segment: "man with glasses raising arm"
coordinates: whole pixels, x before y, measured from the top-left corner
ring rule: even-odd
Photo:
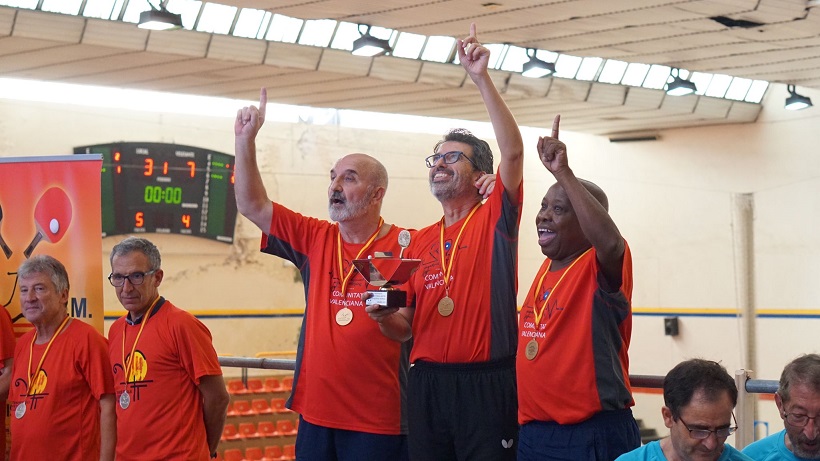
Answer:
[[[703,359],[692,359],[679,363],[664,378],[663,391],[665,405],[661,410],[665,425],[670,429],[670,436],[650,443],[619,457],[616,461],[689,461],[693,460],[714,461],[752,461],[752,459],[725,443],[727,437],[736,431],[737,426],[733,413],[737,400],[738,392],[733,379],[721,364]]]
[[[785,367],[781,375],[778,391],[775,395],[775,402],[785,425],[785,429],[751,444],[744,449],[743,453],[759,461],[770,461],[815,460],[820,459],[820,354],[808,354],[796,358]]]
[[[129,237],[114,246],[110,255],[111,273],[108,278],[127,314],[114,322],[109,331],[109,353],[113,368],[117,405],[117,438],[116,457],[118,461],[139,460],[180,459],[201,461],[216,457],[216,451],[224,425],[229,398],[209,329],[191,314],[178,308],[159,295],[158,289],[164,277],[159,249],[145,238]]]

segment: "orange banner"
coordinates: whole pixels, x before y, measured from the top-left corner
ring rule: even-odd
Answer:
[[[48,254],[61,261],[68,271],[70,283],[69,314],[90,324],[103,334],[103,291],[101,229],[101,207],[100,200],[102,159],[98,156],[57,156],[51,157],[0,158],[0,303],[9,313],[14,321],[14,329],[17,336],[32,328],[20,313],[19,293],[16,274],[17,268],[25,259],[38,254]]]

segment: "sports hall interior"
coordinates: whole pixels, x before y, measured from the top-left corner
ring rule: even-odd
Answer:
[[[661,1],[604,2],[609,10],[596,15],[584,10],[591,2],[547,2],[534,6],[543,19],[523,18],[528,7],[517,2],[490,7],[458,0],[447,2],[459,12],[431,9],[445,19],[422,22],[418,11],[401,20],[396,1],[383,2],[385,12],[378,15],[373,4],[354,8],[351,1],[299,2],[282,11],[260,0],[221,0],[222,5],[263,10],[306,20],[323,18],[371,24],[428,36],[463,37],[475,20],[481,41],[563,51],[569,54],[675,67],[769,83],[757,103],[697,94],[677,98],[655,89],[555,76],[529,83],[516,71],[499,69],[493,74],[521,127],[525,145],[524,201],[519,243],[519,305],[544,257],[537,244],[534,217],[553,178],[540,163],[535,148],[538,136],[548,135],[554,114],[562,114],[562,136],[575,174],[599,184],[609,196],[610,213],[631,248],[634,268],[633,321],[630,374],[661,376],[681,360],[698,357],[719,361],[730,371],[748,369],[759,379],[777,379],[784,364],[802,353],[818,352],[817,333],[820,322],[820,246],[816,244],[820,218],[820,112],[815,107],[793,112],[783,109],[790,84],[802,95],[820,102],[820,41],[816,1],[679,2],[678,9],[692,14],[690,34],[657,30],[654,51],[634,51],[654,44],[637,9],[652,17],[663,16]],[[116,49],[136,25],[119,19],[102,19],[42,11],[43,0],[34,9],[0,5],[0,157],[67,155],[77,146],[118,141],[161,142],[195,146],[232,154],[235,110],[255,102],[260,86],[270,88],[269,118],[258,137],[259,166],[270,198],[305,215],[326,218],[329,171],[335,160],[352,151],[372,154],[386,166],[390,179],[382,214],[386,222],[417,229],[441,219],[441,207],[429,192],[424,159],[447,129],[466,125],[495,146],[478,93],[456,63],[437,63],[424,79],[405,79],[403,58],[381,56],[350,61],[374,71],[384,59],[394,64],[379,77],[350,70],[349,51],[289,43],[289,52],[307,62],[320,50],[329,62],[272,64],[244,62],[246,55],[192,58],[183,47],[163,52],[149,49],[153,34],[167,43],[223,42],[240,50],[268,40],[192,30],[149,32],[131,83],[124,76],[129,65],[80,78],[76,69],[95,64],[102,44],[88,45],[70,35],[79,21],[85,30],[104,26],[124,33],[105,46]],[[148,234],[162,252],[165,275],[159,293],[199,317],[211,330],[217,352],[222,356],[253,357],[266,352],[293,359],[305,303],[300,272],[291,264],[259,252],[260,232],[251,222],[238,215],[232,244],[182,235]],[[637,388],[635,413],[646,425],[663,431],[659,390]],[[89,103],[69,93],[107,89],[163,92],[155,105],[138,105],[139,96],[118,102],[119,92],[103,102]],[[592,17],[615,22],[624,16],[634,19],[635,39],[605,46]],[[759,26],[711,28],[710,43],[698,42],[698,19],[720,16],[755,22]],[[756,419],[776,430],[781,423],[771,396],[759,395]],[[104,284],[105,328],[123,312],[111,286]],[[108,253],[122,235],[102,237],[103,277],[109,273]],[[249,378],[289,374],[286,370],[248,370]],[[678,335],[666,335],[666,318],[677,318]],[[239,379],[243,370],[225,367],[226,380]],[[550,33],[538,30],[562,27],[551,48]],[[569,18],[578,16],[583,24],[572,34]],[[653,26],[684,27],[668,18]],[[38,37],[36,28],[52,25],[48,36]],[[518,31],[506,25],[517,20],[527,26]],[[328,100],[317,97],[324,81]],[[691,35],[695,42],[672,46]]]

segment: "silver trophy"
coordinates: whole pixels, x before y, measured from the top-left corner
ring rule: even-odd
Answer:
[[[406,230],[402,230],[398,237],[398,242],[402,249],[398,257],[393,257],[391,252],[375,252],[374,256],[364,259],[353,260],[354,268],[372,285],[379,287],[379,290],[369,290],[371,297],[366,300],[367,305],[377,304],[384,307],[405,307],[407,303],[407,293],[392,286],[405,283],[421,264],[421,259],[402,259],[404,249],[409,246],[411,238],[410,233]]]

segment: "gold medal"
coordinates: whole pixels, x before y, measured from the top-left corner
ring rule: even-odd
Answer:
[[[337,324],[341,326],[345,326],[351,323],[353,318],[353,313],[351,309],[345,307],[337,312],[335,319]]]
[[[525,357],[529,360],[533,360],[537,354],[539,349],[539,345],[535,339],[531,339],[527,344],[525,350]]]
[[[454,301],[448,296],[446,296],[440,300],[438,304],[438,310],[439,314],[445,317],[451,315],[454,310]]]
[[[26,404],[27,403],[23,402],[18,405],[17,406],[15,410],[15,417],[18,419],[22,419],[26,412]]]
[[[121,395],[119,400],[119,404],[120,406],[123,410],[127,409],[130,405],[130,397],[127,391],[124,391]]]

